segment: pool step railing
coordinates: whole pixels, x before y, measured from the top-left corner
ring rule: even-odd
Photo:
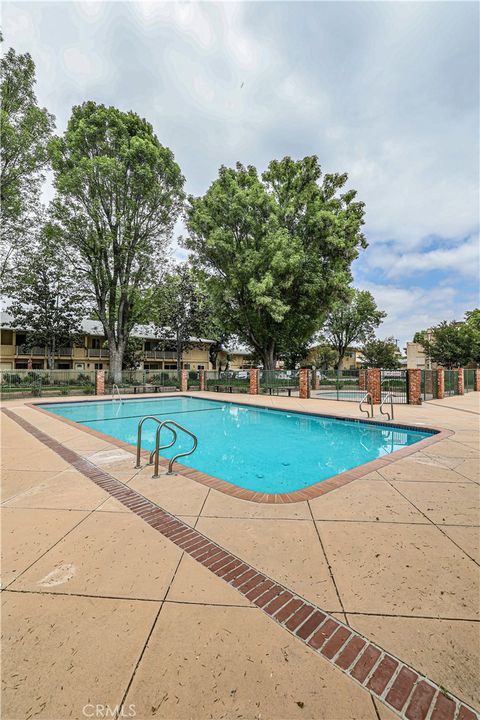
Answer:
[[[393,400],[394,394],[391,392],[384,397],[380,405],[380,413],[383,415],[388,417],[388,421],[394,420],[394,411]],[[390,401],[390,412],[387,410],[383,410],[384,405],[387,404],[388,401]]]
[[[359,403],[359,410],[366,413],[368,417],[374,418],[373,400],[373,396],[370,392],[366,392],[362,398]],[[363,403],[369,401],[370,409],[363,407]]]
[[[115,382],[112,386],[112,401],[115,401],[116,399],[121,402],[122,400],[120,392],[118,385]]]
[[[159,471],[160,451],[171,447],[177,442],[177,434],[176,429],[180,430],[191,437],[193,441],[193,446],[187,451],[179,453],[169,460],[167,475],[173,474],[173,464],[181,457],[185,457],[191,454],[196,450],[198,443],[198,439],[196,435],[183,426],[171,419],[160,421],[156,416],[145,416],[138,422],[137,437],[136,466],[138,470],[141,466],[140,462],[141,452],[141,444],[142,430],[144,422],[148,420],[152,420],[158,424],[156,432],[155,446],[154,450],[150,453],[149,464],[154,460],[154,478],[158,477]],[[172,432],[173,437],[170,443],[164,445],[160,445],[161,432],[163,427],[167,428]]]

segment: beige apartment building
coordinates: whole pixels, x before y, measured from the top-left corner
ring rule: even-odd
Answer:
[[[59,347],[55,357],[55,369],[86,371],[98,369],[109,369],[109,354],[101,322],[87,319],[82,322],[82,334],[75,346]],[[28,369],[47,369],[47,353],[45,347],[31,346],[28,342],[28,334],[26,330],[12,327],[8,315],[2,312],[1,321],[0,370]],[[135,326],[131,335],[143,341],[143,361],[140,367],[146,370],[177,370],[176,349],[166,347],[156,339],[153,326]],[[209,347],[213,341],[193,338],[192,347],[183,354],[182,369],[212,369],[209,360]]]

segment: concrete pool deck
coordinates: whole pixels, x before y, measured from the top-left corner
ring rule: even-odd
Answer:
[[[317,652],[270,619],[265,612],[149,524],[17,422],[26,421],[63,446],[176,517],[234,555],[319,608],[471,706],[480,707],[479,679],[479,393],[424,403],[421,407],[395,406],[398,423],[431,425],[454,431],[451,436],[313,500],[286,504],[259,504],[232,497],[180,475],[151,479],[152,469],[135,470],[133,456],[125,450],[27,406],[30,399],[4,402],[10,416],[2,414],[3,618],[3,718],[107,717],[96,706],[122,706],[125,717],[133,704],[136,718],[327,718],[333,720],[397,717],[391,709]],[[238,400],[267,406],[360,417],[356,403],[242,395]],[[449,716],[448,698],[437,693],[431,719]],[[219,399],[221,394],[194,393]]]

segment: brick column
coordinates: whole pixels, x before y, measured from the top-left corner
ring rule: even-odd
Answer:
[[[374,404],[380,404],[381,400],[381,372],[380,368],[369,368],[366,370],[367,380],[367,391],[371,394],[372,398]]]
[[[181,370],[180,379],[180,391],[185,393],[188,389],[188,371],[186,370]]]
[[[480,391],[480,368],[476,368],[474,372],[474,390],[476,391]]]
[[[95,379],[95,395],[105,395],[105,370],[96,370]]]
[[[421,369],[407,369],[407,391],[408,403],[414,405],[421,405],[422,402],[421,397]]]
[[[300,399],[307,399],[310,397],[309,368],[301,368],[299,372],[299,395]]]
[[[458,375],[458,394],[463,396],[464,392],[464,372],[463,368],[457,368],[456,371]]]
[[[445,377],[443,368],[437,368],[437,399],[444,399],[445,395]]]
[[[258,368],[252,368],[249,372],[249,385],[248,394],[254,395],[259,394],[259,372]]]
[[[361,390],[366,391],[367,387],[366,376],[366,371],[364,370],[359,370],[359,390]]]
[[[200,371],[199,369],[199,389],[200,391],[204,391],[205,389],[205,370],[201,369]]]
[[[313,372],[313,389],[316,390],[320,390],[320,380],[319,371],[315,369],[315,370],[311,371]]]

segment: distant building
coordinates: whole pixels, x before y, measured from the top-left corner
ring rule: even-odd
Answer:
[[[431,361],[429,357],[426,354],[423,346],[421,343],[412,341],[407,343],[405,350],[407,358],[407,369],[424,369],[429,370],[434,369],[438,366]],[[426,338],[430,341],[432,337],[432,332],[430,328],[426,332]]]
[[[84,319],[82,323],[82,333],[76,345],[59,348],[55,355],[55,368],[83,371],[109,368],[109,354],[102,325],[99,321]],[[28,329],[11,327],[12,318],[5,313],[1,313],[0,322],[1,335],[0,356],[0,370],[27,369],[47,369],[47,355],[46,348],[28,344]],[[147,370],[177,370],[176,348],[156,339],[153,326],[139,326],[133,328],[131,336],[142,340],[143,360],[139,368]],[[183,353],[182,369],[211,369],[209,358],[209,347],[213,341],[200,338],[192,338],[192,348]]]

